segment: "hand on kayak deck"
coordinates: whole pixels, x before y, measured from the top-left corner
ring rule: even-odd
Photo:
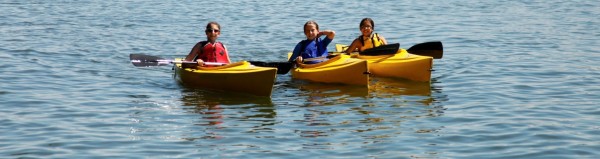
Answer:
[[[199,59],[195,62],[195,63],[190,61],[188,62],[182,63],[182,68],[194,68],[199,67],[204,65],[204,64],[203,60]]]
[[[303,62],[303,58],[300,56],[298,56],[295,61],[297,64],[302,64]]]
[[[204,65],[204,61],[200,59],[197,59],[197,62],[198,66],[203,66]]]

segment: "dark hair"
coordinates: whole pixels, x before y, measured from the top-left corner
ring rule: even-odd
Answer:
[[[366,21],[371,23],[373,30],[375,27],[374,21],[370,18],[365,18],[363,19],[362,19],[359,25],[359,28],[362,27],[363,22],[365,22]]]
[[[212,29],[211,25],[213,25],[213,24],[217,26],[219,30],[221,29],[220,25],[216,22],[213,21],[209,22],[206,26],[206,30]]]
[[[304,29],[307,25],[312,24],[314,24],[315,25],[317,30],[319,30],[319,26],[316,21],[312,20],[307,21],[304,25]]]

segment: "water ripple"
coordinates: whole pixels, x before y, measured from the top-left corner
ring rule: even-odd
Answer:
[[[116,158],[142,158],[150,156],[161,158],[311,158],[318,157],[357,158],[591,158],[598,156],[600,127],[596,126],[600,112],[599,68],[596,63],[600,55],[598,26],[600,22],[594,15],[600,15],[596,2],[542,1],[447,1],[443,2],[415,1],[400,3],[393,1],[332,1],[313,3],[278,1],[240,1],[234,0],[209,4],[172,1],[150,1],[142,3],[129,1],[106,1],[0,2],[0,34],[0,73],[0,116],[1,156],[17,158]],[[271,98],[261,98],[208,90],[187,88],[175,82],[170,66],[143,68],[133,67],[128,60],[129,53],[140,53],[170,58],[184,57],[196,42],[205,39],[203,29],[208,21],[217,21],[222,25],[220,40],[227,45],[233,60],[283,61],[296,43],[304,38],[302,26],[307,20],[316,20],[322,29],[336,30],[335,43],[348,44],[359,35],[358,22],[365,17],[374,18],[377,31],[390,42],[400,42],[404,49],[425,41],[443,41],[445,58],[435,60],[431,83],[373,77],[369,89],[362,87],[320,84],[292,79],[290,75],[278,75]]]

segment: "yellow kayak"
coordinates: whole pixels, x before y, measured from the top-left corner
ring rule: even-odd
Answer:
[[[258,96],[271,96],[276,76],[277,69],[268,67],[259,67],[251,65],[248,61],[242,61],[222,66],[210,67],[197,67],[196,69],[186,68],[182,68],[181,64],[175,64],[175,78],[183,84],[187,86],[236,92],[250,94]]]
[[[344,84],[359,85],[363,85],[368,87],[369,79],[367,62],[364,60],[354,59],[347,55],[340,55],[327,60],[321,63],[313,64],[300,64],[292,70],[292,78],[297,79],[301,79],[315,82],[330,83]]]
[[[433,65],[433,58],[428,56],[424,56],[416,55],[408,53],[405,49],[400,49],[396,54],[390,55],[366,56],[357,55],[352,57],[359,59],[366,60],[369,66],[369,72],[375,76],[388,77],[400,78],[412,80],[425,82],[430,81],[431,77],[431,72]],[[336,44],[336,52],[343,52],[343,50],[346,45],[340,44]]]

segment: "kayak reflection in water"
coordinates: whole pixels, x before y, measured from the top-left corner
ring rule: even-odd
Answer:
[[[335,36],[335,32],[331,30],[320,31],[317,23],[311,20],[305,23],[304,28],[304,33],[307,39],[301,41],[296,45],[290,58],[289,62],[303,63],[303,59],[321,57],[325,57],[328,55],[327,46],[331,43]],[[323,61],[307,61],[306,64],[312,64],[321,62]],[[322,39],[318,37],[326,34],[326,38]]]

